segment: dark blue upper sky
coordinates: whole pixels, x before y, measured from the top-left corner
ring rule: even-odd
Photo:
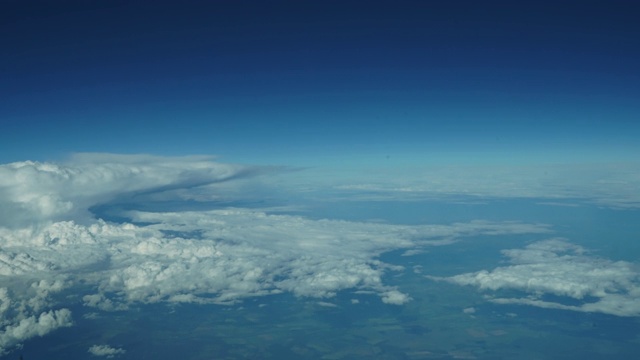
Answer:
[[[119,1],[11,1],[0,4],[0,121],[0,161],[55,159],[69,152],[97,151],[173,155],[198,153],[223,155],[229,161],[302,164],[310,157],[379,154],[411,155],[417,159],[453,153],[484,154],[494,158],[520,152],[544,158],[610,154],[611,159],[638,154],[640,129],[640,30],[638,5],[633,1]]]

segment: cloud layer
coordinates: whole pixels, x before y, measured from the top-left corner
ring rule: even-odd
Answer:
[[[503,253],[512,265],[500,267],[490,271],[484,270],[445,278],[429,277],[438,280],[442,280],[461,285],[471,285],[485,291],[491,291],[497,294],[489,298],[491,302],[503,304],[519,304],[586,312],[597,312],[620,316],[640,316],[640,272],[637,265],[623,261],[616,262],[591,256],[586,250],[563,239],[551,239],[531,244],[523,249],[504,250]],[[522,298],[508,298],[500,297],[500,290],[517,290],[529,295]],[[545,300],[545,294],[552,294],[562,298],[578,300],[580,305]]]
[[[29,161],[0,165],[0,199],[1,207],[0,226],[11,227],[22,226],[39,222],[70,219],[85,220],[91,216],[88,212],[90,207],[119,199],[199,186],[229,180],[251,171],[245,167],[214,162],[210,157],[197,156],[174,158],[143,155],[77,154],[64,164],[42,163]]]
[[[247,177],[255,169],[217,163],[208,158],[195,157],[169,158],[141,156],[86,155],[76,157],[66,164],[24,162],[1,166],[2,187],[0,201],[10,216],[0,225],[0,354],[29,338],[72,324],[72,315],[64,303],[71,294],[86,306],[105,311],[119,311],[143,303],[176,302],[230,304],[249,297],[289,292],[301,297],[324,299],[344,290],[367,291],[378,295],[383,303],[399,305],[411,300],[411,296],[383,282],[384,273],[403,269],[378,260],[378,255],[396,249],[411,249],[448,244],[464,236],[533,233],[544,233],[550,230],[546,225],[511,222],[498,223],[478,221],[445,225],[426,225],[414,226],[332,220],[314,220],[299,216],[269,214],[263,211],[235,208],[220,210],[169,212],[130,211],[118,215],[129,217],[133,223],[112,223],[93,218],[89,210],[93,206],[161,194],[182,200],[193,187]],[[91,354],[110,356],[108,347],[95,347]]]
[[[640,164],[636,162],[630,163],[610,163],[510,166],[491,165],[485,166],[432,166],[421,170],[411,169],[411,175],[398,176],[395,172],[381,171],[367,173],[367,180],[363,182],[348,181],[338,185],[334,183],[328,185],[338,191],[335,196],[362,196],[373,199],[417,199],[437,196],[460,195],[474,196],[482,198],[529,198],[568,199],[620,209],[640,209]]]

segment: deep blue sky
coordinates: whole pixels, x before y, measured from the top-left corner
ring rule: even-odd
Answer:
[[[215,154],[228,161],[305,165],[319,158],[335,159],[385,155],[421,159],[476,154],[495,161],[519,153],[551,161],[573,159],[619,160],[639,155],[640,115],[640,12],[634,1],[121,1],[10,1],[0,4],[0,162],[57,159],[70,152],[97,151],[170,155]]]

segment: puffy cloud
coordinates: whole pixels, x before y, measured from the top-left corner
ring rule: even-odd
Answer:
[[[24,281],[29,278],[24,276],[12,277],[0,276],[0,278],[7,287],[0,288],[0,355],[27,339],[36,336],[42,336],[60,327],[72,326],[71,312],[67,309],[52,310],[52,297],[66,288],[67,284],[62,279],[52,280],[45,279],[33,281]],[[59,276],[65,278],[64,274]]]
[[[549,228],[542,225],[477,222],[433,226],[429,225],[413,226],[331,220],[316,220],[290,215],[270,215],[259,211],[236,209],[196,212],[168,213],[133,212],[131,218],[145,225],[110,224],[100,220],[87,226],[68,221],[55,223],[26,231],[5,229],[0,254],[6,255],[4,266],[12,271],[3,276],[10,288],[0,292],[0,310],[6,320],[2,325],[6,330],[40,310],[53,307],[61,300],[55,296],[62,291],[78,294],[85,305],[105,311],[124,310],[136,303],[181,302],[228,304],[250,297],[287,292],[303,297],[331,298],[340,290],[353,289],[378,294],[384,303],[400,305],[410,300],[410,296],[383,283],[384,273],[403,269],[376,259],[382,253],[394,249],[443,245],[461,237],[482,234],[497,234],[547,232]],[[25,279],[32,279],[29,286],[23,284]]]
[[[491,302],[503,304],[522,304],[548,308],[562,309],[586,312],[598,312],[621,316],[640,316],[640,273],[634,264],[623,261],[613,261],[590,256],[584,248],[561,239],[551,239],[531,244],[523,249],[504,250],[503,254],[508,257],[512,265],[497,268],[490,271],[484,270],[445,278],[429,277],[438,280],[445,280],[456,284],[475,286],[482,290],[498,291],[504,289],[519,290],[530,295],[525,298],[490,298]],[[571,305],[545,300],[544,294],[551,294],[581,301],[580,305]]]
[[[309,219],[301,216],[269,214],[263,211],[233,208],[204,211],[154,212],[132,211],[116,215],[129,218],[135,223],[111,223],[89,216],[91,207],[113,202],[144,200],[155,194],[172,192],[169,197],[188,198],[203,197],[203,191],[210,191],[216,188],[199,188],[195,197],[188,194],[192,187],[243,178],[254,171],[250,168],[221,164],[204,157],[165,158],[146,156],[124,156],[85,154],[76,156],[64,164],[25,162],[0,166],[0,207],[9,217],[0,217],[0,317],[0,345],[4,351],[28,339],[71,324],[71,313],[61,305],[72,295],[86,306],[104,311],[121,311],[137,304],[159,302],[180,302],[228,304],[250,297],[289,292],[301,297],[328,299],[345,290],[377,294],[384,303],[400,305],[410,300],[410,296],[382,282],[385,273],[404,269],[379,261],[378,255],[394,249],[418,250],[430,246],[447,245],[464,236],[534,233],[549,233],[549,227],[542,224],[476,221],[446,225],[396,225],[380,223]],[[98,352],[109,348],[97,347]],[[225,189],[234,187],[227,183]]]
[[[410,301],[411,299],[409,296],[396,290],[389,290],[382,293],[381,296],[382,301],[387,304],[401,305]]]
[[[375,259],[379,254],[393,249],[447,244],[458,237],[481,234],[499,234],[541,232],[549,231],[546,226],[517,223],[492,223],[479,221],[447,225],[412,226],[330,220],[315,220],[289,215],[270,215],[262,212],[238,209],[197,212],[163,213],[133,212],[129,214],[135,221],[150,223],[146,228],[160,232],[198,234],[198,239],[175,238],[171,239],[158,237],[124,245],[131,247],[120,253],[140,257],[138,261],[115,274],[100,287],[104,290],[115,293],[125,290],[129,300],[154,301],[167,298],[168,294],[196,294],[200,291],[217,294],[211,301],[225,302],[244,297],[287,291],[299,296],[332,297],[338,291],[351,288],[374,289],[389,303],[404,303],[396,293],[385,294],[389,291],[381,279],[386,271],[398,269]],[[193,273],[203,274],[193,280]],[[114,256],[110,260],[117,261],[118,257]]]
[[[71,313],[68,309],[60,309],[41,313],[37,316],[33,316],[22,318],[19,322],[5,326],[0,331],[0,355],[5,353],[8,349],[25,340],[37,336],[43,336],[56,329],[62,327],[72,326]]]
[[[184,188],[190,188],[223,181],[242,176],[251,172],[251,168],[213,162],[210,157],[197,156],[183,157],[158,157],[146,155],[77,154],[64,164],[42,163],[29,161],[0,165],[0,226],[14,226],[49,220],[57,220],[84,219],[90,217],[87,210],[93,206],[126,197],[141,196]]]
[[[112,358],[117,355],[121,355],[127,352],[121,348],[117,348],[111,347],[107,345],[92,345],[88,350],[89,353],[95,356],[103,356],[108,358]]]

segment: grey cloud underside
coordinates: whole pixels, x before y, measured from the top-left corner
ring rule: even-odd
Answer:
[[[428,277],[437,280],[444,280],[455,284],[475,286],[484,291],[490,291],[495,294],[489,297],[489,301],[500,304],[518,304],[585,312],[597,312],[620,316],[640,316],[640,270],[637,265],[623,261],[613,261],[590,256],[586,249],[570,243],[563,239],[551,239],[531,244],[523,249],[504,250],[503,254],[508,257],[511,265],[496,268],[490,271],[484,270],[472,273],[467,273],[445,278]],[[545,293],[580,301],[578,305],[544,300]],[[500,290],[516,290],[528,295],[521,298],[509,298],[501,297]]]
[[[148,156],[125,156],[82,154],[65,164],[25,162],[0,166],[2,204],[20,210],[10,224],[0,223],[0,354],[27,339],[72,324],[71,312],[64,305],[70,295],[86,306],[105,311],[124,310],[137,304],[160,302],[180,302],[229,304],[250,297],[289,292],[301,297],[328,298],[343,290],[366,291],[377,294],[382,302],[397,305],[410,301],[410,296],[383,282],[383,274],[403,268],[379,261],[378,256],[384,252],[396,249],[414,249],[451,243],[462,237],[482,234],[493,235],[550,232],[547,225],[512,222],[495,223],[479,221],[446,225],[411,226],[332,220],[314,220],[299,216],[275,215],[246,209],[170,212],[152,212],[132,211],[124,215],[139,225],[127,223],[110,223],[90,217],[88,208],[134,194],[168,193],[180,200],[186,195],[170,193],[177,189],[188,191],[196,185],[223,184],[231,192],[236,181],[254,175],[259,169],[217,163],[206,157],[161,158]],[[106,348],[94,348],[96,352],[111,351]]]

